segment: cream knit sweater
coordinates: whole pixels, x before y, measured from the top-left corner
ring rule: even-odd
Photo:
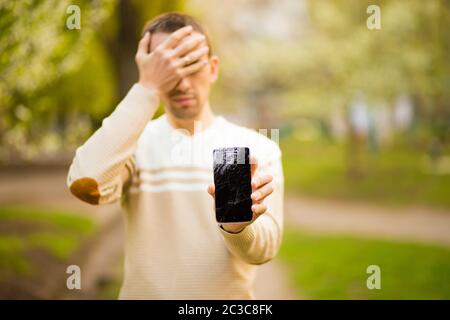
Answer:
[[[212,125],[191,136],[171,126],[164,115],[151,121],[159,102],[149,89],[136,83],[110,116],[103,120],[102,126],[77,150],[68,175],[67,183],[72,193],[82,200],[92,204],[110,203],[120,199],[123,207],[126,232],[124,278],[119,299],[253,299],[252,286],[257,265],[267,262],[275,256],[281,243],[283,224],[283,178],[280,150],[276,143],[253,130],[247,129],[231,123],[221,116],[217,116]],[[275,190],[266,200],[268,211],[238,234],[229,233],[220,228],[215,220],[214,201],[206,190],[209,183],[213,182],[212,151],[216,148],[243,146],[250,147],[250,153],[258,159],[259,169],[274,175]]]

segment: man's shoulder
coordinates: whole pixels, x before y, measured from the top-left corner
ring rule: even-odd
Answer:
[[[165,125],[166,119],[166,115],[164,114],[160,115],[160,116],[149,121],[145,128],[145,130],[158,130],[162,129]]]
[[[158,136],[165,133],[167,129],[166,123],[165,114],[163,114],[157,118],[153,119],[148,122],[140,136],[139,141],[141,142],[149,139],[152,138],[158,139]]]

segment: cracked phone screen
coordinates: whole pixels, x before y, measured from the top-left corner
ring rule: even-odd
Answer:
[[[250,197],[252,192],[251,185],[251,173],[249,155],[249,148],[245,147],[234,147],[232,148],[226,148],[214,149],[213,153],[214,165],[215,198],[216,216],[216,220],[220,223],[231,223],[251,221],[253,215],[251,210],[252,202]]]

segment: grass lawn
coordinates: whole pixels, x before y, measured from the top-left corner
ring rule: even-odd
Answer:
[[[351,177],[347,174],[348,152],[343,145],[333,143],[316,141],[310,142],[301,142],[291,137],[280,141],[280,146],[283,152],[283,162],[286,186],[286,190],[312,196],[351,200],[358,200],[375,202],[390,205],[423,205],[450,209],[450,175],[437,175],[427,173],[423,155],[413,151],[404,149],[395,149],[385,150],[375,153],[364,152],[361,161],[362,175],[357,177]]]
[[[442,247],[421,244],[367,239],[350,236],[334,236],[313,234],[300,231],[287,230],[280,253],[280,257],[288,267],[290,278],[298,292],[300,297],[307,299],[450,299],[450,249]],[[366,272],[368,265],[378,265],[381,270],[381,289],[369,290],[366,285],[367,278],[371,275]]]
[[[17,275],[31,275],[38,266],[34,264],[28,252],[35,250],[42,250],[58,261],[65,261],[78,249],[81,242],[83,240],[95,230],[94,222],[90,219],[69,212],[54,210],[35,209],[23,207],[0,207],[0,224],[2,227],[0,234],[0,280]]]

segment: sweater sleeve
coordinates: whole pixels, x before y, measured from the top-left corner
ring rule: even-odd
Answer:
[[[230,233],[221,228],[219,228],[223,236],[226,245],[229,251],[236,256],[251,264],[262,264],[271,260],[277,253],[281,244],[283,229],[283,208],[284,186],[284,180],[281,161],[281,152],[279,151],[277,155],[260,168],[257,171],[273,174],[273,180],[274,192],[265,199],[267,207],[267,211],[259,217],[251,224],[238,233]]]
[[[111,203],[119,199],[122,194],[122,187],[134,172],[134,154],[138,139],[148,122],[153,116],[159,104],[159,98],[149,89],[139,84],[135,84],[111,114],[103,120],[102,125],[82,146],[77,149],[67,177],[67,184],[71,192],[80,199],[91,204]]]

